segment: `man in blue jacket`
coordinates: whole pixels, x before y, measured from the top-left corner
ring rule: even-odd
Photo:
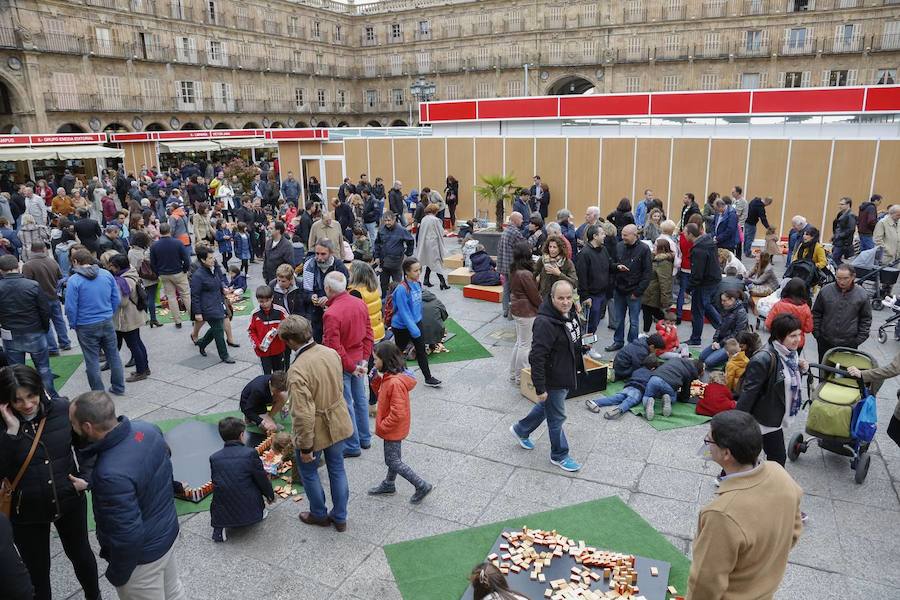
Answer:
[[[104,387],[99,364],[99,353],[102,348],[110,368],[111,378],[110,392],[120,396],[124,395],[124,370],[118,351],[116,334],[112,318],[120,303],[121,295],[119,286],[110,272],[97,266],[93,254],[87,250],[78,250],[71,255],[72,272],[67,283],[65,301],[66,314],[70,327],[75,329],[84,358],[89,384],[92,390],[103,391]]]
[[[733,207],[725,203],[722,199],[717,199],[714,205],[716,213],[712,233],[715,239],[717,248],[723,248],[733,251],[740,242],[738,224],[738,218],[737,213]]]
[[[300,194],[300,183],[295,179],[292,171],[289,171],[286,178],[282,181],[281,188],[281,192],[286,202],[290,203],[297,207]]]
[[[181,299],[184,303],[186,312],[190,315],[191,307],[189,280],[187,274],[190,268],[190,256],[186,246],[179,240],[172,237],[170,224],[164,223],[159,225],[160,238],[150,246],[150,263],[164,289],[168,299],[170,312],[173,318],[176,328],[181,328],[181,313],[178,309],[177,298]]]
[[[69,415],[73,430],[91,444],[83,450],[84,457],[97,457],[89,482],[75,479],[73,483],[80,492],[89,484],[92,494],[97,537],[100,547],[100,556],[109,562],[105,576],[116,589],[119,599],[164,598],[168,600],[185,600],[186,596],[179,578],[174,553],[174,543],[178,535],[179,527],[173,496],[173,471],[166,442],[157,426],[143,421],[131,421],[125,416],[116,417],[115,406],[109,394],[94,391],[80,395],[70,404]]]

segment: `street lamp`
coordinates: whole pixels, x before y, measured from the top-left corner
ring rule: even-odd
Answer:
[[[416,102],[427,102],[434,98],[436,93],[436,87],[434,83],[426,80],[422,77],[420,77],[411,85],[410,90],[411,94],[416,100]],[[409,104],[409,121],[411,127],[413,120],[412,107],[412,103]]]

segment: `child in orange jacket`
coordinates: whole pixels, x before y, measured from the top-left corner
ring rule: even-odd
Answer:
[[[696,414],[708,416],[714,416],[720,412],[735,409],[736,403],[731,392],[725,384],[725,375],[720,371],[715,371],[710,373],[709,382],[706,386],[702,397],[698,402],[695,409]]]
[[[688,346],[679,342],[676,322],[677,318],[675,311],[670,308],[664,313],[664,319],[660,319],[656,324],[656,331],[661,336],[665,343],[664,348],[657,351],[659,357],[663,359],[678,358],[688,358],[690,355]]]
[[[287,312],[282,306],[273,304],[274,292],[268,284],[257,287],[256,296],[259,307],[252,315],[248,329],[248,333],[255,353],[260,359],[264,374],[268,375],[275,371],[286,371],[289,364],[289,353],[284,342],[277,334],[280,323],[288,316]]]
[[[377,486],[368,490],[368,495],[388,495],[396,493],[395,480],[398,474],[411,483],[416,490],[409,502],[417,505],[432,491],[433,485],[427,482],[418,475],[401,460],[401,443],[408,436],[410,425],[410,391],[416,386],[416,381],[406,369],[406,363],[403,353],[392,341],[378,343],[374,351],[374,366],[382,376],[371,383],[378,393],[375,434],[384,440],[384,454],[388,472],[386,478]]]

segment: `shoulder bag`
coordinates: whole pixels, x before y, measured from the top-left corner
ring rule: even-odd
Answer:
[[[0,484],[0,512],[8,517],[11,517],[12,500],[12,496],[28,467],[34,455],[39,442],[46,422],[46,418],[41,420],[28,454],[25,460],[21,466],[14,480],[10,483],[8,479],[4,478]]]

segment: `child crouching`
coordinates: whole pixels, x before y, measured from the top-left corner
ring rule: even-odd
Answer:
[[[211,476],[214,488],[210,510],[211,524],[213,528],[212,539],[217,542],[224,542],[226,538],[225,528],[241,527],[255,524],[267,516],[264,508],[263,497],[274,503],[275,496],[271,483],[264,470],[260,457],[254,449],[244,445],[245,424],[239,419],[234,417],[226,417],[218,422],[219,434],[225,443],[224,448],[210,456]]]
[[[432,490],[434,486],[424,480],[401,460],[401,443],[408,436],[410,424],[410,403],[409,392],[416,386],[416,380],[406,372],[406,362],[400,349],[392,342],[381,342],[374,349],[374,367],[382,375],[378,384],[378,397],[375,434],[384,440],[384,454],[388,472],[383,482],[368,491],[368,495],[384,495],[396,493],[395,481],[398,474],[414,486],[416,491],[409,501],[413,504],[419,504]]]
[[[647,385],[653,374],[653,370],[659,365],[657,357],[651,354],[644,359],[643,365],[632,373],[623,390],[611,396],[601,397],[595,400],[588,399],[584,401],[587,409],[594,413],[599,413],[602,406],[615,406],[604,414],[604,418],[608,420],[615,420],[620,418],[631,408],[640,403]]]
[[[698,402],[695,410],[696,414],[708,416],[714,416],[720,412],[735,409],[736,403],[731,392],[725,384],[725,374],[720,371],[714,371],[709,374],[709,382],[706,386],[702,397]]]

